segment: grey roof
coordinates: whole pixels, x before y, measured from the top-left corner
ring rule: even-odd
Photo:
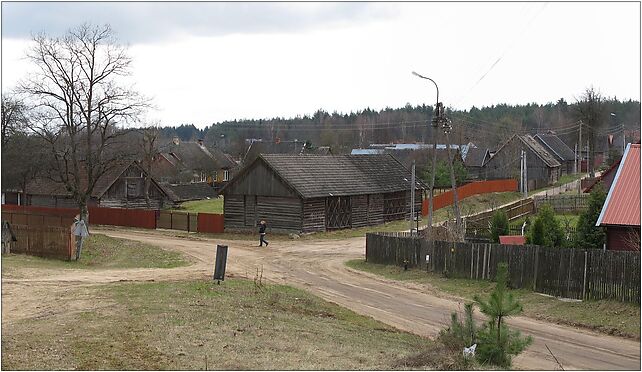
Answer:
[[[485,163],[490,157],[489,150],[486,148],[469,148],[464,162],[465,166],[470,167],[483,167]]]
[[[559,167],[561,164],[556,160],[554,156],[550,153],[534,138],[530,135],[523,135],[517,137],[526,145],[549,167]]]
[[[255,161],[263,161],[285,182],[304,198],[374,194],[402,191],[406,191],[410,189],[411,172],[391,155],[339,155],[335,156],[319,155],[295,155],[263,154]],[[427,189],[427,187],[417,178],[417,189]],[[242,178],[244,171],[226,186],[226,188],[231,186],[235,181]]]
[[[200,182],[198,183],[193,183],[174,185],[166,183],[159,184],[168,195],[172,201],[179,202],[191,200],[197,200],[209,198],[217,198],[217,192],[208,184],[204,182]]]
[[[541,143],[558,159],[562,161],[574,161],[575,157],[573,150],[568,147],[557,135],[553,134],[536,134],[535,138]]]
[[[216,148],[209,149],[200,145],[196,142],[180,142],[177,144],[171,142],[160,147],[160,152],[167,158],[174,156],[181,165],[187,169],[194,170],[215,170],[229,168],[233,168],[236,164],[224,154]]]

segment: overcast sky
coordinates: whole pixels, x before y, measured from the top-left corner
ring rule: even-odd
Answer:
[[[504,103],[517,104],[553,102],[561,98],[573,103],[584,89],[592,85],[606,96],[640,101],[640,3],[236,3],[162,3],[158,2],[120,3],[41,2],[37,3],[2,2],[2,90],[11,89],[32,67],[23,59],[31,35],[42,31],[55,37],[84,22],[99,24],[109,23],[134,60],[132,72],[138,91],[153,98],[158,110],[148,116],[166,125],[192,123],[199,127],[225,120],[248,118],[290,117],[309,114],[321,108],[328,111],[349,112],[369,107],[375,109],[435,102],[435,89],[431,83],[411,75],[414,70],[437,81],[443,104],[460,109]]]

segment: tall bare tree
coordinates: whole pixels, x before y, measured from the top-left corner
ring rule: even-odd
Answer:
[[[9,138],[13,135],[23,130],[26,124],[27,119],[26,114],[27,110],[24,103],[16,96],[12,94],[3,94],[1,101],[1,142],[3,146],[7,144]]]
[[[127,132],[122,128],[136,121],[148,104],[139,94],[125,86],[125,79],[130,73],[131,60],[125,48],[117,42],[110,27],[85,24],[68,31],[63,37],[52,37],[42,34],[33,37],[34,45],[27,54],[28,59],[37,67],[37,72],[27,78],[21,85],[21,90],[25,93],[34,109],[34,115],[30,117],[29,128],[47,142],[53,161],[49,177],[56,182],[62,183],[80,207],[82,220],[88,221],[87,203],[100,177],[118,165],[124,156],[119,139]]]
[[[150,208],[149,192],[153,170],[154,159],[158,156],[159,152],[158,141],[160,135],[159,124],[155,124],[151,126],[141,129],[142,135],[139,141],[139,145],[141,150],[143,168],[146,173],[144,189],[145,199],[147,207]]]
[[[588,128],[589,150],[589,168],[590,176],[594,177],[594,164],[596,141],[596,135],[599,128],[603,123],[604,119],[604,101],[600,93],[592,87],[586,89],[582,95],[578,100],[575,108],[577,116]]]

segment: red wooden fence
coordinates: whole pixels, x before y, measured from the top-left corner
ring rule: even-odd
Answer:
[[[135,227],[151,229],[156,229],[156,211],[152,210],[132,209],[111,208],[89,207],[89,220],[90,224],[109,225]]]
[[[460,200],[475,195],[496,192],[518,191],[518,181],[514,179],[503,179],[499,180],[476,181],[466,184],[457,188],[458,200]],[[454,199],[452,190],[433,197],[433,211],[453,204]],[[423,201],[422,208],[422,215],[426,216],[428,213],[428,201],[427,199]]]
[[[198,213],[198,232],[219,233],[224,233],[224,214],[218,214]]]

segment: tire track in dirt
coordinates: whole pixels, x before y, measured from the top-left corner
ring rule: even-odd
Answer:
[[[258,247],[254,241],[171,238],[154,231],[96,229],[96,231],[113,237],[136,240],[166,249],[179,251],[193,258],[195,263],[188,267],[169,269],[94,270],[70,270],[58,275],[48,275],[39,279],[9,279],[2,281],[10,287],[28,284],[37,286],[57,283],[61,285],[90,285],[125,280],[129,281],[202,279],[212,276],[217,243],[228,245],[227,276],[252,279],[262,267],[264,279],[276,283],[293,285],[311,292],[329,301],[374,318],[402,330],[433,338],[449,321],[451,312],[464,307],[455,297],[437,292],[429,286],[393,281],[373,275],[352,270],[343,265],[346,260],[364,257],[365,239],[305,241],[275,241],[267,248]],[[514,317],[509,323],[535,339],[534,343],[514,361],[515,367],[529,369],[556,369],[557,365],[545,346],[550,348],[566,369],[640,370],[640,342],[544,322],[524,317]]]

